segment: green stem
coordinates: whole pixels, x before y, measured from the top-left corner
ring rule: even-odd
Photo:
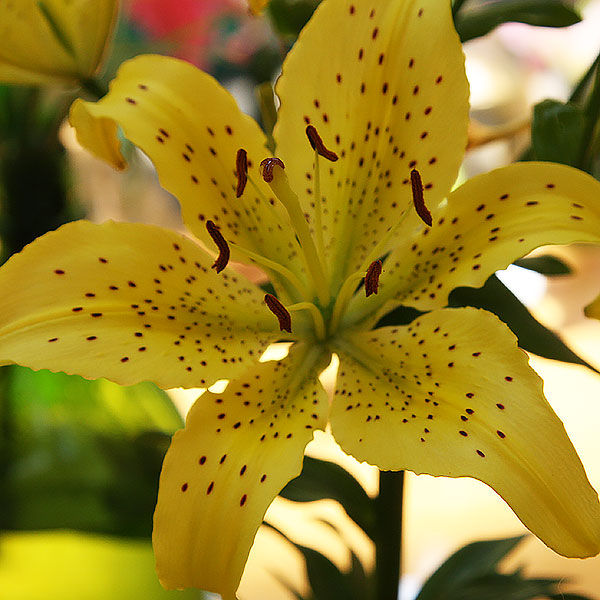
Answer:
[[[403,497],[404,485],[404,471],[379,471],[379,493],[375,501],[376,534],[375,545],[375,569],[374,573],[375,585],[375,600],[397,600],[399,592],[399,584],[401,569],[402,528]]]

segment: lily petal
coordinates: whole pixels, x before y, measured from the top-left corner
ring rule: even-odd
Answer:
[[[453,25],[449,2],[434,0],[383,0],[376,2],[357,0],[329,0],[320,5],[286,58],[276,89],[282,102],[274,134],[278,153],[286,165],[286,173],[303,200],[305,212],[311,215],[311,226],[315,226],[315,200],[312,182],[314,155],[304,133],[308,123],[315,126],[327,147],[338,154],[339,160],[333,164],[321,159],[321,192],[325,245],[333,249],[332,261],[340,278],[357,269],[385,232],[412,208],[410,172],[413,167],[419,169],[425,186],[426,202],[434,206],[447,194],[456,177],[467,141],[468,89],[461,45]]]
[[[201,248],[183,236],[155,226],[109,222],[101,225],[81,221],[68,224],[38,239],[8,261],[0,270],[0,362],[13,362],[36,369],[47,369],[94,378],[105,377],[124,386],[148,379],[163,388],[204,386],[222,378],[236,377],[257,361],[267,344],[276,337],[271,317],[264,308],[260,290],[241,276],[224,273],[217,275],[210,267],[212,260]]]
[[[526,354],[517,347],[515,335],[491,313],[474,308],[440,310],[421,316],[408,327],[386,328],[348,335],[349,344],[341,350],[338,384],[331,415],[332,430],[342,447],[358,459],[392,470],[404,469],[437,476],[474,477],[491,486],[508,503],[525,526],[557,553],[570,557],[590,557],[600,552],[600,505],[597,494],[588,482],[584,469],[560,421],[544,398],[541,379],[529,368]]]
[[[176,433],[164,461],[154,522],[153,540],[159,577],[166,589],[196,587],[221,594],[224,600],[233,600],[253,540],[269,504],[288,481],[300,473],[304,448],[316,429],[324,429],[328,408],[327,396],[318,381],[315,361],[303,349],[293,348],[289,356],[282,361],[264,363],[240,379],[232,381],[222,394],[208,393],[198,399],[188,414],[185,429]]]
[[[71,82],[89,77],[99,68],[116,22],[119,5],[118,0],[46,0],[42,3],[35,0],[19,0],[19,2],[0,2],[0,81],[21,84],[46,84],[58,81]]]
[[[271,205],[272,192],[257,172],[259,164],[269,153],[265,146],[265,137],[255,121],[240,111],[232,96],[209,75],[182,60],[156,55],[142,55],[123,63],[106,96],[96,103],[77,100],[71,109],[70,122],[76,129],[79,142],[94,154],[118,168],[123,168],[125,162],[120,153],[116,123],[122,128],[125,136],[144,151],[156,166],[161,185],[180,200],[185,223],[192,232],[210,247],[214,244],[205,227],[206,220],[211,220],[217,224],[226,238],[262,255],[286,257],[301,270],[296,239],[281,206],[273,200]],[[236,198],[236,153],[241,147],[247,151],[249,172],[264,198],[249,184],[241,198]]]
[[[513,164],[472,178],[449,195],[447,200],[433,210],[433,226],[429,228],[421,225],[405,232],[406,236],[385,261],[379,294],[369,306],[358,295],[354,300],[352,311],[374,312],[376,302],[381,305],[391,298],[424,311],[446,306],[449,291],[459,286],[480,287],[494,271],[505,268],[516,259],[543,245],[600,241],[600,183],[588,174],[568,166],[551,163],[526,162]]]

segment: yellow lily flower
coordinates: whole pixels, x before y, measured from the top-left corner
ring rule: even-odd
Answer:
[[[509,329],[492,314],[477,309],[444,309],[449,291],[459,285],[479,286],[494,272],[543,243],[600,242],[600,182],[570,167],[545,163],[520,163],[479,176],[450,193],[467,141],[468,89],[461,46],[453,26],[449,2],[434,0],[324,0],[286,59],[276,90],[282,102],[275,132],[277,158],[269,157],[264,134],[214,79],[180,60],[144,55],[123,64],[106,97],[95,104],[77,100],[70,114],[81,144],[119,169],[123,167],[116,126],[153,160],[163,186],[179,198],[187,228],[206,244],[216,243],[220,253],[215,261],[199,246],[172,231],[140,224],[74,222],[40,238],[0,269],[0,360],[112,380],[125,385],[148,379],[163,387],[208,386],[222,377],[231,381],[224,392],[203,394],[189,412],[185,429],[176,434],[165,459],[155,517],[154,542],[159,578],[166,588],[200,587],[233,599],[254,537],[271,499],[300,471],[304,446],[328,421],[339,444],[354,457],[385,469],[480,479],[498,492],[533,533],[562,556],[589,557],[600,552],[600,505],[561,423],[543,397],[542,384]],[[278,296],[269,295],[225,267],[229,256],[259,265],[268,273]],[[381,316],[401,303],[427,312],[407,326],[373,328]],[[317,377],[334,352],[341,360],[331,407]],[[289,355],[281,361],[257,362],[267,344],[282,337],[293,342]]]
[[[0,3],[0,82],[19,84],[77,83],[93,76],[100,67],[115,25],[119,7],[119,0],[5,0]]]

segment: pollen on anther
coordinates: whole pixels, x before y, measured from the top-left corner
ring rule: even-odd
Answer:
[[[412,190],[413,202],[416,212],[426,225],[432,226],[432,215],[425,205],[423,191],[423,185],[419,171],[413,168],[410,174]]]
[[[291,316],[289,312],[277,298],[271,294],[266,294],[264,298],[265,303],[269,309],[277,318],[279,322],[280,331],[292,332],[291,327]]]
[[[330,150],[326,147],[316,129],[313,125],[308,125],[306,128],[306,134],[310,143],[312,148],[321,156],[333,162],[338,161],[338,155],[334,152]]]
[[[209,234],[215,243],[219,251],[219,255],[214,262],[211,268],[214,268],[218,274],[227,266],[230,256],[230,251],[229,246],[218,228],[213,221],[207,220],[205,225]]]
[[[369,267],[365,276],[364,283],[366,298],[373,294],[378,294],[379,279],[382,272],[382,264],[381,260],[376,260],[371,263]]]
[[[244,191],[247,181],[248,166],[247,153],[244,149],[240,148],[237,152],[236,159],[236,174],[237,178],[236,195],[237,198],[241,197]]]

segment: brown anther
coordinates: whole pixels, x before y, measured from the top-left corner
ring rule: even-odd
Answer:
[[[269,182],[273,181],[273,171],[275,166],[278,166],[285,170],[285,164],[278,158],[274,157],[270,157],[263,160],[260,164],[260,171],[261,175],[265,182],[269,183]]]
[[[247,182],[248,164],[247,157],[247,153],[244,149],[240,148],[237,152],[236,159],[236,169],[237,181],[236,196],[237,198],[241,197],[244,191]]]
[[[338,155],[334,152],[326,148],[323,142],[316,129],[313,125],[308,125],[306,128],[306,134],[313,150],[316,150],[318,154],[331,161],[334,162],[338,160]]]
[[[281,302],[274,296],[267,293],[264,298],[265,303],[269,309],[277,318],[279,322],[280,331],[292,332],[291,327],[291,315]]]
[[[420,174],[416,169],[412,169],[410,174],[411,178],[412,191],[413,201],[416,211],[419,216],[428,226],[432,226],[432,217],[430,212],[425,205],[423,191],[423,186]]]
[[[230,256],[230,250],[227,242],[214,222],[210,220],[206,220],[206,228],[209,234],[215,243],[219,251],[219,254],[212,266],[218,274],[227,266]]]
[[[373,294],[378,294],[379,278],[382,271],[382,260],[376,260],[371,263],[367,270],[364,280],[364,285],[365,289],[366,297],[368,297]]]

